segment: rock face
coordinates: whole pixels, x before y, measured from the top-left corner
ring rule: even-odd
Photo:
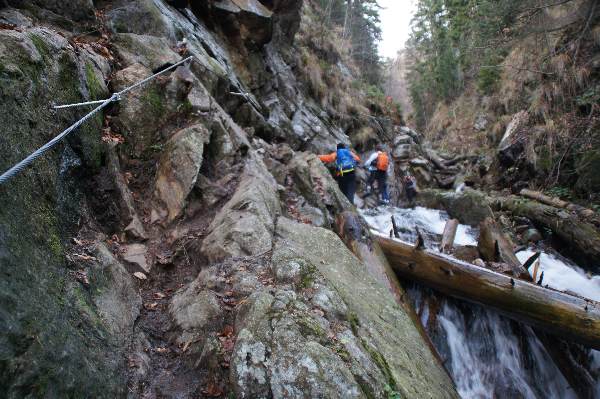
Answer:
[[[125,395],[125,366],[122,361],[124,351],[116,331],[111,329],[112,317],[121,311],[117,310],[118,297],[107,291],[104,297],[96,297],[96,288],[126,284],[116,265],[106,266],[107,276],[97,280],[90,276],[91,263],[78,261],[69,269],[64,255],[71,236],[80,222],[84,185],[78,178],[84,166],[91,174],[101,166],[100,120],[89,121],[61,150],[50,152],[0,190],[0,264],[3,276],[0,286],[1,373],[0,382],[5,397],[117,397]],[[23,28],[19,30],[0,30],[0,90],[3,98],[0,110],[0,121],[3,126],[12,126],[0,138],[0,169],[4,171],[43,144],[74,120],[78,113],[69,110],[54,114],[48,105],[52,103],[68,103],[90,99],[91,93],[100,96],[105,90],[104,77],[99,71],[109,64],[90,50],[82,49],[76,54],[65,38],[50,28]],[[89,290],[76,280],[73,273],[81,269],[88,272]],[[54,2],[59,7],[66,7],[64,2]],[[69,3],[68,10],[79,9]],[[0,8],[0,15],[9,10]]]
[[[194,186],[202,163],[204,148],[210,138],[210,133],[203,125],[194,125],[177,132],[168,140],[158,165],[155,184],[155,191],[157,198],[167,207],[167,221],[170,222],[179,216],[185,205],[187,197]]]
[[[89,0],[67,3],[39,0],[28,3],[12,0],[0,6],[0,21],[16,21],[22,25],[0,29],[0,125],[12,127],[0,140],[0,170],[5,170],[81,116],[82,109],[51,111],[49,105],[104,98],[191,54],[195,60],[139,87],[73,133],[61,149],[50,152],[0,190],[0,265],[4,276],[0,284],[0,382],[7,397],[95,397],[99,398],[232,396],[252,397],[457,397],[451,381],[424,344],[411,320],[334,233],[328,229],[337,213],[351,207],[324,165],[313,152],[330,152],[337,142],[351,143],[347,134],[304,88],[296,75],[300,58],[292,44],[302,5],[302,0],[239,0],[192,2],[190,9],[175,9],[161,0],[113,1],[99,16],[100,31],[72,41],[93,19],[98,3]],[[414,131],[402,131],[396,146],[411,146],[404,161],[411,158],[420,138]]]
[[[281,208],[275,188],[276,183],[261,160],[256,158],[252,158],[247,161],[241,179],[241,183],[233,197],[221,210],[214,219],[208,229],[209,233],[202,246],[202,250],[212,262],[230,257],[260,254],[272,248],[272,236],[277,216],[281,214]]]
[[[331,231],[302,224],[280,217],[277,222],[272,257],[244,258],[203,271],[192,285],[173,299],[170,310],[180,332],[177,339],[179,343],[194,341],[190,361],[204,362],[213,345],[211,338],[219,334],[223,327],[218,297],[224,295],[239,295],[243,305],[236,310],[233,331],[236,337],[230,358],[230,382],[236,397],[357,397],[381,397],[393,391],[405,397],[456,397],[448,376],[436,363],[426,346],[419,345],[421,338],[409,318],[395,303],[384,287],[364,273],[364,267]],[[231,281],[231,290],[227,292],[227,281]]]

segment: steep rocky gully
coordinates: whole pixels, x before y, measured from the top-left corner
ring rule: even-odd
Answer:
[[[52,111],[51,105],[103,98],[192,54],[195,60],[164,75],[132,93],[81,128],[62,145],[0,189],[0,379],[3,397],[93,398],[145,397],[364,397],[457,398],[454,385],[407,314],[331,230],[335,214],[351,207],[315,154],[332,150],[336,142],[350,140],[297,79],[298,54],[292,42],[300,24],[302,0],[195,2],[191,9],[179,9],[161,0],[0,1],[0,126],[0,169],[5,170],[85,113],[81,108]],[[380,134],[396,146],[395,157],[408,158],[419,136],[409,130],[378,123]],[[418,157],[412,165],[421,170],[420,178],[431,179]]]

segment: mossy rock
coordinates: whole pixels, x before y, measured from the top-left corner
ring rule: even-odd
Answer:
[[[0,384],[3,388],[3,397],[13,398],[30,397],[120,397],[125,395],[124,364],[121,353],[112,345],[106,328],[99,323],[89,294],[70,275],[64,254],[69,237],[69,227],[77,224],[81,207],[80,182],[71,171],[81,162],[79,156],[60,143],[59,148],[50,151],[6,184],[0,187],[0,269],[3,275],[0,281],[0,328],[3,332],[0,341]],[[0,169],[5,170],[48,141],[63,127],[75,121],[79,111],[52,112],[49,106],[52,102],[64,103],[83,100],[80,89],[85,83],[76,56],[68,50],[65,39],[51,32],[36,29],[28,32],[0,31],[0,92],[4,100],[0,112],[0,125],[10,126],[0,138]],[[81,137],[94,132],[91,124],[87,128],[74,134]]]

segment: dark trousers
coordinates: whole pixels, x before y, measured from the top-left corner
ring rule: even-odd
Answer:
[[[356,190],[356,176],[354,171],[351,171],[337,177],[339,187],[343,194],[347,197],[351,204],[354,204],[354,197]]]
[[[415,198],[417,193],[415,188],[411,186],[405,186],[405,193],[408,201],[411,203],[413,202]]]
[[[389,196],[387,182],[387,172],[378,170],[375,173],[379,192],[382,198],[381,199],[385,201],[389,201]]]
[[[389,200],[389,196],[387,182],[387,174],[385,171],[375,170],[370,173],[367,182],[367,184],[370,189],[373,190],[373,182],[377,181],[379,196],[380,194],[382,200],[386,201]]]

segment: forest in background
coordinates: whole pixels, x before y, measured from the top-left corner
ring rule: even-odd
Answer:
[[[496,187],[522,186],[527,183],[565,197],[574,197],[595,201],[600,190],[600,180],[596,172],[600,167],[599,101],[600,97],[600,8],[597,1],[577,0],[502,0],[419,0],[405,56],[408,64],[407,83],[413,108],[411,121],[442,149],[489,156],[494,154],[509,124],[520,111],[527,117],[520,127],[522,154],[499,165],[487,165],[498,169]]]

